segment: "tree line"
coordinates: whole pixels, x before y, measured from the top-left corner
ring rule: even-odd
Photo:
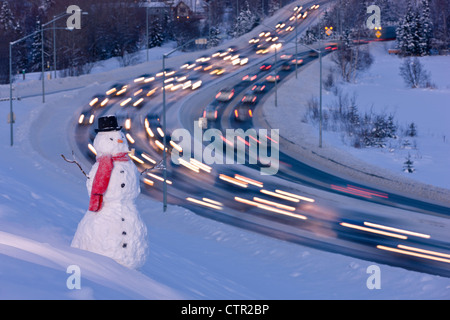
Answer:
[[[88,73],[95,62],[115,57],[124,65],[130,62],[130,56],[147,47],[146,10],[139,0],[77,0],[76,5],[89,14],[81,17],[81,30],[65,31],[67,16],[44,28],[44,67],[46,71],[53,70],[54,63],[60,76],[73,76]],[[181,44],[196,37],[211,37],[211,45],[218,45],[223,37],[236,37],[250,30],[259,23],[259,19],[263,16],[272,14],[279,8],[293,0],[239,0],[231,1],[209,0],[202,19],[196,16],[185,19],[177,19],[169,12],[149,21],[148,38],[149,47],[160,46],[165,42],[172,41]],[[66,11],[67,7],[74,3],[69,0],[44,0],[24,1],[0,0],[0,72],[0,84],[9,83],[9,43],[27,36],[40,29],[45,24]],[[37,32],[32,36],[12,46],[12,75],[41,71],[42,63],[41,49],[42,45],[41,33]],[[56,63],[53,59],[53,35],[54,31],[56,42]],[[212,22],[210,27],[209,16]],[[210,16],[208,10],[212,10]]]

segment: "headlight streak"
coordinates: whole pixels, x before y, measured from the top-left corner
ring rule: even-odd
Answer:
[[[263,183],[249,178],[243,176],[236,173],[234,177],[237,179],[247,183],[250,184],[257,186],[261,188],[263,187]]]
[[[446,259],[435,256],[405,250],[379,245],[375,246],[379,249],[403,254],[417,257],[432,260],[441,262],[450,263],[450,259]]]
[[[423,249],[409,246],[399,244],[397,247],[401,249],[402,249],[419,252],[427,254],[429,254],[442,257],[445,258],[450,258],[450,254],[447,254],[434,251],[428,250]]]
[[[97,155],[97,153],[95,149],[92,144],[89,143],[88,145],[88,149],[95,155]]]
[[[132,136],[128,133],[127,132],[126,137],[131,144],[134,144],[135,142],[135,141]]]
[[[257,197],[253,197],[253,199],[254,201],[269,205],[282,209],[290,211],[295,211],[296,208],[294,207],[289,206],[281,204],[280,204],[276,202],[271,201]]]
[[[146,160],[153,164],[156,164],[156,161],[150,157],[150,156],[145,153],[141,153],[141,156]]]
[[[204,206],[212,208],[218,210],[222,210],[222,206],[217,205],[209,202],[207,202],[190,197],[187,197],[186,200],[187,200],[194,203]]]
[[[139,163],[140,164],[145,164],[143,163],[145,162],[136,156],[130,153],[128,154],[131,159]]]
[[[280,198],[286,200],[293,202],[300,202],[300,199],[295,198],[278,193],[270,191],[263,189],[259,191],[265,194]]]
[[[382,225],[368,222],[364,222],[364,225],[371,227],[382,229],[395,232],[402,233],[409,235],[410,235],[423,238],[430,238],[430,235],[414,232],[410,231]]]
[[[182,158],[179,158],[178,161],[180,165],[182,165],[187,168],[197,173],[201,172],[199,171],[201,170],[197,167],[188,162]]]
[[[219,177],[220,179],[236,185],[241,187],[246,188],[248,187],[248,184],[244,182],[229,176],[222,174],[220,174]]]
[[[235,200],[239,202],[247,204],[253,206],[258,207],[258,208],[270,211],[284,215],[292,217],[303,220],[307,220],[307,217],[302,215],[293,213],[283,210],[273,207],[260,203],[238,197],[234,197]]]
[[[274,191],[277,193],[279,193],[290,197],[297,198],[300,200],[301,200],[313,203],[315,200],[311,198],[306,197],[291,193],[277,189]]]
[[[365,227],[347,223],[343,222],[339,225],[346,227],[356,229],[362,231],[378,234],[395,238],[406,240],[407,238],[406,236],[393,233],[375,229]]]
[[[209,173],[212,171],[212,168],[209,166],[199,161],[194,158],[190,158],[189,162],[193,165],[206,172]]]
[[[164,178],[161,177],[152,173],[148,172],[147,171],[147,175],[153,178],[162,182],[164,182]],[[168,184],[172,185],[172,181],[167,179],[166,180],[167,184]]]
[[[145,184],[152,186],[154,185],[154,182],[151,180],[147,178],[144,178],[142,179]]]

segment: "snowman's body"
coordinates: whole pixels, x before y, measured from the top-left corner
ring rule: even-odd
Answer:
[[[99,132],[94,140],[94,147],[97,152],[97,159],[103,156],[113,156],[119,154],[125,154],[125,159],[114,161],[107,188],[102,197],[101,208],[96,212],[88,210],[79,224],[72,242],[72,246],[107,256],[130,268],[138,268],[144,264],[147,254],[148,247],[147,240],[147,229],[140,217],[135,205],[135,201],[140,192],[139,172],[134,164],[125,153],[128,152],[128,146],[121,130],[111,132]],[[87,182],[87,188],[91,198],[94,180],[99,169],[99,159],[89,173],[89,178]]]

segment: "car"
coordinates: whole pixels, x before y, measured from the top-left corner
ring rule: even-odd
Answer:
[[[260,66],[260,70],[265,71],[267,71],[271,69],[272,65],[268,63],[266,63]]]
[[[211,58],[209,56],[203,55],[195,60],[197,61],[195,62],[199,63],[206,62],[210,60]]]
[[[243,104],[239,104],[235,107],[234,112],[234,116],[236,121],[246,121],[253,117],[253,112],[251,108],[247,105]]]
[[[215,98],[219,101],[224,102],[231,100],[232,96],[233,97],[235,92],[234,88],[227,87],[222,89],[216,94]]]
[[[242,103],[250,104],[254,104],[257,98],[256,94],[252,91],[247,91],[244,95],[242,99],[241,100]]]
[[[191,90],[195,90],[199,88],[202,84],[202,80],[199,80],[201,79],[194,77],[192,77],[188,79],[183,83],[182,90],[190,88]]]
[[[224,50],[220,50],[216,51],[216,52],[212,54],[212,58],[222,58],[222,59],[232,51]]]
[[[281,70],[287,71],[291,69],[291,65],[287,62],[283,62],[281,66]]]
[[[313,50],[310,50],[309,52],[309,56],[312,57],[317,57],[318,56],[318,52]]]
[[[218,112],[218,105],[216,104],[210,103],[212,104],[208,104],[203,113],[203,117],[210,121],[214,121],[217,120]]]
[[[89,102],[89,106],[94,108],[97,107],[101,107],[105,106],[108,101],[108,100],[105,95],[100,94],[92,97],[91,101]]]
[[[148,114],[144,120],[144,125],[148,135],[152,138],[154,138],[154,145],[155,149],[159,151],[163,151],[164,147],[163,143],[164,139],[164,133],[162,125],[160,122],[160,117],[156,114]],[[166,138],[166,150],[168,151],[172,148],[170,143],[171,139],[171,135],[167,133]]]
[[[249,40],[249,44],[255,44],[259,42],[261,40],[258,38],[253,38]]]
[[[82,113],[81,113],[78,119],[78,124],[81,125],[90,125],[94,123],[95,117],[94,113],[93,113],[90,111],[86,111]]]
[[[210,73],[212,75],[223,75],[221,74],[225,73],[226,69],[223,67],[215,67],[215,69],[214,67]]]
[[[261,93],[265,91],[266,85],[264,83],[258,82],[259,83],[255,83],[251,89],[253,91],[256,93]]]
[[[261,45],[257,45],[255,46],[256,52],[256,54],[263,55],[263,54],[267,54],[270,50],[268,46]]]
[[[291,60],[291,63],[295,65],[295,64],[299,65],[303,63],[303,59],[297,59],[295,58]]]
[[[145,84],[151,82],[155,80],[155,76],[152,74],[143,74],[138,77],[134,79],[134,83],[143,84]]]
[[[206,72],[210,71],[213,67],[213,65],[208,62],[202,62],[193,69],[193,70],[198,71]]]
[[[281,29],[285,27],[285,23],[281,21],[279,22],[278,22],[275,28],[277,29]]]
[[[125,93],[126,91],[128,86],[120,83],[115,83],[107,92],[106,90],[106,95],[109,96],[119,96]]]
[[[251,82],[257,79],[257,74],[248,74],[246,75],[242,78],[243,83],[244,82]]]
[[[265,80],[269,82],[274,82],[279,81],[280,78],[278,74],[272,73],[271,73],[267,76],[266,76]]]
[[[188,61],[184,63],[184,64],[180,66],[180,69],[185,69],[189,70],[195,67],[196,65],[196,63],[192,61]]]

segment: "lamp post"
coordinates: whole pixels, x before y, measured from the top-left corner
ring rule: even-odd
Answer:
[[[59,28],[55,28],[55,22],[60,19],[66,16],[72,14],[70,13],[64,12],[56,16],[55,17],[54,15],[52,20],[46,23],[41,25],[41,66],[42,89],[42,100],[44,104],[45,102],[45,80],[44,57],[44,30],[53,29],[53,57],[54,73],[56,78],[56,39],[55,30]],[[51,28],[45,29],[45,27],[50,24],[53,24],[53,28]],[[82,10],[81,14],[86,15],[89,13]],[[74,29],[66,28],[60,28],[63,29],[72,31]]]
[[[14,45],[33,36],[39,32],[41,32],[38,30],[26,36],[15,41],[9,43],[9,71],[10,93],[10,112],[9,116],[10,128],[10,145],[13,146],[13,131],[14,115],[13,110],[12,83],[12,49],[13,45]]]
[[[165,89],[166,71],[165,60],[173,53],[196,40],[197,39],[191,39],[191,40],[176,48],[167,53],[163,54],[162,64],[163,82],[162,86],[163,92],[163,130],[164,134],[163,139],[163,193],[163,211],[165,212],[167,209],[167,154],[166,150],[167,148],[167,144],[166,135],[167,137],[166,128],[166,87]]]
[[[320,71],[320,75],[319,79],[320,83],[319,88],[320,93],[319,94],[319,143],[319,147],[322,148],[322,124],[323,120],[322,115],[322,54],[321,50],[318,50],[311,47],[305,44],[301,43],[298,43],[301,45],[305,46],[305,47],[318,53],[319,59]],[[296,39],[296,43],[297,45],[297,41]]]
[[[148,63],[149,59],[149,30],[148,13],[148,5],[147,3],[146,10],[146,60]]]
[[[281,41],[278,43],[274,44],[273,43],[271,47],[275,49],[275,56],[274,69],[276,70],[276,66],[277,62],[277,51],[282,45]],[[277,71],[276,71],[275,72],[275,107],[279,106],[278,105],[277,92]]]

